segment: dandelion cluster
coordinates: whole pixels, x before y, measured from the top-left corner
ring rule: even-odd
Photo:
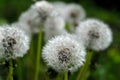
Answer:
[[[90,59],[88,62],[87,59],[88,59],[92,57],[92,56],[87,57],[88,54],[86,52],[88,48],[88,50],[90,49],[94,51],[98,51],[107,49],[110,45],[112,41],[112,32],[108,25],[102,21],[98,19],[90,18],[92,19],[87,19],[86,16],[86,12],[82,6],[74,3],[69,3],[69,4],[62,2],[57,2],[51,3],[47,1],[43,0],[44,1],[37,1],[33,4],[25,11],[20,15],[17,21],[10,24],[4,25],[0,27],[0,62],[3,61],[8,61],[16,59],[19,57],[23,57],[27,52],[29,50],[29,46],[31,47],[29,52],[31,53],[28,57],[32,60],[32,59],[36,59],[35,66],[35,80],[40,80],[38,79],[39,73],[39,66],[41,58],[41,56],[43,60],[50,69],[57,72],[62,72],[62,73],[67,71],[69,72],[73,72],[77,71],[82,65],[83,67],[81,70],[85,68],[88,68],[90,64]],[[14,73],[10,72],[11,74],[8,75],[8,78]],[[32,65],[32,61],[29,63]],[[11,69],[11,65],[9,65],[10,67],[9,68]],[[9,80],[13,80],[14,79],[7,79]],[[83,73],[85,72],[87,71],[83,71]]]

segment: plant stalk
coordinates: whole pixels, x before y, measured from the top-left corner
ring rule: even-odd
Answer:
[[[39,73],[40,61],[41,54],[42,42],[42,27],[41,27],[39,33],[38,38],[38,42],[37,53],[36,60],[36,64],[35,68],[36,66],[35,71],[35,75],[34,80],[39,80]]]
[[[8,66],[9,70],[9,71],[8,75],[7,80],[13,80],[13,65],[12,60],[13,59],[9,60],[9,68]]]
[[[64,76],[64,80],[68,80],[68,71],[65,71]]]
[[[87,54],[86,61],[84,65],[81,69],[77,77],[77,80],[83,80],[88,69],[91,62],[92,57],[93,53],[94,52],[88,52]]]

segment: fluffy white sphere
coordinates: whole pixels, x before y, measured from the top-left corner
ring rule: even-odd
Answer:
[[[66,3],[62,2],[55,2],[51,3],[53,4],[55,10],[60,13],[60,14],[65,20],[65,13],[67,5]]]
[[[85,19],[86,15],[85,11],[81,5],[75,4],[69,4],[66,9],[65,15],[67,22],[74,24],[76,24],[80,21]]]
[[[30,28],[33,33],[38,33],[41,26],[43,26],[44,23],[49,15],[53,10],[53,6],[49,3],[46,1],[37,1],[36,3],[31,6],[28,10],[21,14],[20,19],[19,17],[19,22],[23,22],[27,24]]]
[[[32,9],[36,10],[38,12],[42,22],[44,22],[49,14],[49,12],[50,14],[53,9],[52,3],[51,5],[49,2],[45,1],[37,1],[36,3],[32,5]]]
[[[56,71],[61,72],[67,70],[71,71],[71,72],[75,71],[80,67],[82,66],[84,61],[85,61],[85,57],[86,53],[84,47],[75,40],[74,39],[73,37],[69,35],[70,36],[65,35],[61,35],[61,36],[56,37],[48,41],[48,42],[44,48],[43,47],[43,51],[42,56],[45,61],[47,64],[49,66],[56,70]]]
[[[52,38],[53,37],[60,35],[65,33],[65,29],[64,26],[65,28],[65,23],[64,19],[60,16],[58,12],[54,11],[53,12],[52,11],[45,22],[44,27],[45,39],[46,41]]]
[[[1,30],[0,34],[1,38],[0,36],[0,52],[1,58],[8,59],[12,59],[10,58],[14,59],[18,57],[22,57],[26,54],[28,49],[29,49],[29,40],[28,36],[25,35],[24,31],[23,31],[18,28],[14,27],[10,27],[7,25],[5,26],[1,29],[0,27],[0,32]]]
[[[112,33],[108,25],[99,20],[95,19],[88,19],[80,23],[76,30],[76,33],[80,40],[81,43],[81,40],[84,44],[86,46],[92,49],[97,51],[106,49],[110,44],[112,41]]]
[[[17,22],[24,23],[29,26],[30,29],[32,33],[38,33],[39,31],[40,26],[42,23],[41,22],[41,18],[39,16],[38,12],[33,9],[29,8],[31,9],[29,9],[21,14],[19,18],[19,21]]]
[[[73,3],[69,4],[68,4],[65,9],[63,16],[68,24],[69,24],[69,29],[71,33],[74,33],[77,25],[78,25],[80,21],[84,20],[86,16],[86,13],[83,7],[80,5]]]

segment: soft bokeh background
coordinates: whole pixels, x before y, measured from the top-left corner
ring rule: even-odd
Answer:
[[[119,80],[120,78],[120,9],[118,0],[59,0],[69,3],[73,2],[76,3],[81,4],[85,9],[87,13],[87,17],[91,17],[98,18],[109,24],[111,29],[112,29],[113,33],[113,42],[110,47],[106,50],[98,53],[102,55],[99,56],[99,60],[97,60],[97,67],[95,70],[94,69],[90,75],[89,80]],[[34,1],[30,0],[0,0],[0,25],[8,23],[11,23],[17,21],[18,18],[21,13],[29,8],[32,3],[34,3]],[[29,54],[22,59],[20,59],[19,64],[17,64],[21,66],[22,67],[18,67],[15,72],[20,76],[21,75],[22,77],[22,79],[20,80],[28,80],[32,77],[29,76],[32,75],[34,72],[34,64],[31,63],[36,61],[28,59]],[[1,77],[1,76],[6,75],[5,72],[6,71],[4,67],[0,65],[0,80],[2,80]],[[40,69],[41,69],[40,74],[42,76],[44,76],[45,73],[43,72],[47,69],[43,68],[45,66],[41,66]],[[54,1],[58,1],[56,0],[47,0],[51,2]],[[36,47],[34,50],[34,54],[36,50],[35,51]],[[36,45],[37,43],[33,44]],[[34,39],[37,40],[37,38]],[[29,74],[27,73],[28,71],[29,73]],[[18,77],[17,74],[16,77]],[[42,77],[41,80],[43,80]],[[18,74],[17,72],[18,70]],[[21,72],[22,74],[20,74]],[[29,52],[30,54],[30,51]]]

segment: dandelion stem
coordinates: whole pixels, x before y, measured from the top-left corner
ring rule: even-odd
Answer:
[[[68,71],[65,71],[64,76],[64,80],[68,80]]]
[[[35,72],[35,76],[34,80],[39,80],[38,76],[39,78],[39,73],[40,61],[41,54],[42,42],[42,27],[41,27],[39,32],[38,39],[38,45],[37,50],[37,54],[36,58],[37,56],[36,61],[36,65]]]
[[[77,77],[77,80],[83,80],[84,78],[84,76],[88,69],[90,64],[93,53],[94,52],[89,52],[87,55],[86,59],[86,63],[84,65],[81,69]]]
[[[22,71],[21,60],[19,59],[17,60],[18,66],[17,70],[18,72],[18,80],[23,80],[22,77]]]
[[[31,59],[33,59],[33,53],[34,49],[33,51],[34,47],[34,45],[33,34],[31,37],[31,41],[29,53]]]
[[[28,64],[27,69],[28,67],[27,71],[28,69],[27,74],[27,79],[31,79],[31,78],[35,76],[33,75],[32,75],[34,70],[33,70],[35,66],[34,63],[35,65],[34,60],[34,53],[33,55],[34,51],[34,39],[33,38],[34,36],[32,34],[31,39],[31,41],[30,46],[28,58]],[[31,70],[33,71],[30,71]]]
[[[8,80],[13,80],[13,65],[12,60],[9,60],[9,73],[7,79]]]

